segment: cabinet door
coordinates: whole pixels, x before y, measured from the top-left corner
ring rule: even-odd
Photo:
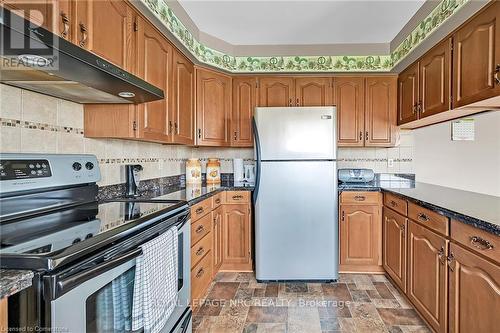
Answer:
[[[438,235],[426,228],[410,220],[409,222],[408,243],[408,277],[407,296],[436,332],[447,332],[447,271],[446,267],[447,245],[448,241],[444,238]]]
[[[197,144],[201,146],[226,146],[230,144],[229,131],[231,101],[231,78],[227,76],[203,69],[197,69],[197,85],[196,89],[197,99],[197,127],[198,135]]]
[[[391,210],[385,207],[384,206],[382,222],[383,226],[383,265],[386,271],[401,289],[406,293],[406,218]]]
[[[172,112],[171,119],[174,122],[173,127],[173,142],[176,143],[189,145],[193,145],[195,132],[194,127],[194,66],[190,61],[179,53],[179,51],[174,51],[173,56],[173,76],[172,93],[170,94],[172,101],[171,108]]]
[[[424,55],[420,61],[420,85],[421,107],[420,118],[446,111],[450,109],[450,89],[451,45],[451,39],[447,39],[437,45]]]
[[[266,77],[259,79],[259,101],[258,106],[263,107],[284,107],[296,105],[293,103],[294,99],[294,79],[290,77]]]
[[[381,220],[380,207],[376,205],[341,205],[340,236],[340,265],[346,265],[381,266],[381,244]]]
[[[365,108],[365,146],[379,146],[386,147],[396,144],[398,132],[397,123],[397,77],[366,77]]]
[[[399,75],[398,82],[398,124],[402,124],[416,120],[418,117],[417,106],[419,102],[419,63],[417,62],[409,67]]]
[[[222,226],[223,214],[223,208],[224,207],[220,206],[212,212],[212,227],[213,247],[212,251],[213,261],[213,269],[212,271],[214,276],[216,275],[219,269],[222,264],[223,238],[223,230]]]
[[[55,0],[33,0],[29,1],[11,0],[5,0],[0,3],[15,14],[25,18],[31,22],[36,26],[40,26],[55,33],[58,33],[59,15],[59,1]]]
[[[363,146],[364,142],[364,78],[360,77],[336,77],[334,80],[334,103],[337,107],[338,139],[338,146],[345,146],[350,147]]]
[[[231,146],[240,147],[253,147],[252,120],[254,109],[256,105],[257,79],[249,77],[238,77],[233,79],[233,110],[231,122],[231,134],[232,132]]]
[[[332,78],[295,78],[295,106],[328,106],[332,105],[332,94],[331,92],[332,88],[331,84]]]
[[[163,142],[165,143],[171,141],[172,127],[172,121],[169,117],[168,105],[171,80],[172,52],[172,47],[154,27],[146,21],[140,20],[138,23],[138,53],[138,70],[140,74],[146,81],[163,90],[165,95],[164,99],[141,104],[137,106],[139,114],[137,127],[139,137],[151,141]]]
[[[84,0],[77,1],[77,12],[76,16],[77,22],[77,29],[75,42],[80,46],[94,53],[125,70],[132,71],[134,66],[133,27],[134,20],[132,10],[125,1],[102,0],[98,1]]]
[[[251,269],[251,260],[250,241],[251,237],[250,222],[250,208],[248,204],[228,204],[224,206],[223,231],[223,264],[229,268],[232,267],[239,267],[236,265],[248,265]]]
[[[500,95],[500,81],[494,78],[499,76],[498,72],[500,69],[500,2],[495,1],[487,9],[460,28],[453,36],[454,44],[453,66],[454,76],[453,108],[462,106],[488,98]]]
[[[450,251],[449,272],[450,276],[449,297],[450,303],[449,308],[450,332],[456,333],[461,332],[498,332],[498,312],[500,308],[500,267],[452,243],[450,246]]]

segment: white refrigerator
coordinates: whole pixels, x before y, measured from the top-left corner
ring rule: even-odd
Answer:
[[[255,211],[255,255],[256,275],[257,281],[315,280],[329,281],[338,279],[338,207],[336,153],[336,107],[260,107],[255,109],[254,126],[256,168],[256,184],[253,196]]]

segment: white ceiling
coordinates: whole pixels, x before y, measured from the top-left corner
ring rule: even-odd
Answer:
[[[239,0],[235,1],[187,0],[178,0],[183,8],[197,26],[199,30],[233,45],[293,45],[389,43],[400,31],[423,4],[426,0],[395,0],[391,1],[369,0],[360,0],[343,1],[335,0],[313,1],[302,0],[298,1],[277,0],[269,1],[258,0],[250,1]]]

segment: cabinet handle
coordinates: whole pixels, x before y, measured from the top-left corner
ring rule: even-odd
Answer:
[[[363,134],[361,130],[359,133],[359,140],[362,140],[363,138]]]
[[[345,213],[346,212],[342,211],[342,221],[346,220],[345,219]]]
[[[445,261],[444,248],[442,245],[440,249],[438,252],[438,257],[441,264],[444,265],[446,260]]]
[[[172,121],[169,121],[169,134],[172,134],[172,130],[173,126]]]
[[[500,64],[497,64],[495,69],[494,76],[495,81],[497,85],[500,85],[500,79],[499,75],[500,71]]]
[[[204,210],[204,208],[202,207],[200,207],[195,210],[195,211],[197,214],[201,214]]]
[[[82,23],[80,23],[79,28],[80,26],[80,31],[82,35],[82,39],[80,40],[79,45],[80,47],[84,47],[86,44],[88,36],[87,34],[87,30],[86,26]]]
[[[400,226],[400,229],[402,236],[403,239],[405,236],[405,226],[404,224]]]
[[[203,255],[204,251],[205,252],[203,247],[201,247],[196,251],[196,255],[199,256]]]
[[[232,198],[234,200],[238,200],[243,198],[243,196],[241,195],[233,195]]]
[[[195,231],[197,234],[202,233],[204,230],[204,226],[202,225],[200,225]]]
[[[398,206],[396,202],[393,200],[391,200],[390,203],[391,206],[394,207]]]
[[[299,98],[296,98],[296,106],[299,106]]]
[[[175,134],[179,134],[179,130],[178,127],[177,122],[174,122],[174,130]]]
[[[202,139],[201,138],[202,132],[200,128],[198,130],[198,138]]]
[[[368,141],[369,139],[369,135],[367,130],[365,133],[365,141]]]
[[[218,198],[216,200],[215,198],[215,203],[218,204],[220,204],[221,200],[222,199]]]
[[[420,220],[424,222],[426,222],[430,220],[430,219],[427,215],[423,213],[419,213],[417,217]]]
[[[412,114],[415,114],[416,112],[416,104],[414,104],[412,108]]]
[[[492,250],[494,247],[494,245],[489,242],[489,241],[478,236],[473,236],[471,237],[470,238],[470,242],[472,246],[480,250]]]
[[[453,252],[450,252],[449,256],[447,258],[447,263],[450,270],[451,271],[453,272],[455,268],[455,260]]]
[[[420,101],[417,105],[417,109],[418,113],[424,113],[424,111],[422,111],[423,107],[422,109],[422,104]]]
[[[365,201],[366,197],[364,196],[360,196],[358,195],[353,198],[357,201]]]
[[[289,98],[289,106],[292,106],[292,98]]]
[[[69,23],[69,19],[66,13],[62,12],[61,13],[61,18],[64,28],[62,32],[61,31],[61,35],[63,38],[67,38],[68,37],[69,27],[70,29]]]
[[[235,131],[234,134],[234,140],[237,140],[237,131]]]
[[[202,268],[200,268],[196,274],[196,277],[199,278],[204,274],[204,269]]]

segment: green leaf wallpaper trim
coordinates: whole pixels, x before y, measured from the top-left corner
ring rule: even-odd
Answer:
[[[466,3],[473,0],[443,0],[412,32],[390,55],[375,55],[341,56],[330,55],[324,56],[270,56],[266,57],[258,56],[254,57],[232,56],[206,46],[200,43],[174,14],[164,0],[141,0],[164,24],[167,28],[200,62],[234,73],[243,73],[312,72],[388,72],[403,59],[445,21],[454,14]]]

